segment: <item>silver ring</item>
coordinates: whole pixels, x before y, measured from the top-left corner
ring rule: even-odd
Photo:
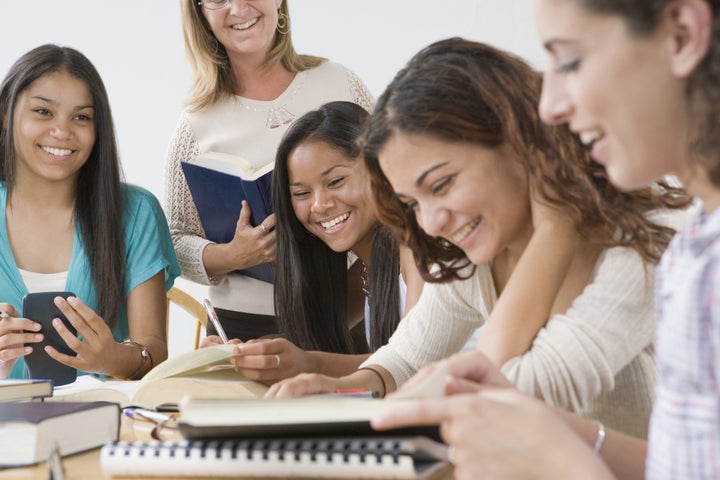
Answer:
[[[269,231],[269,230],[261,221],[260,227],[263,232],[263,233],[267,234]]]
[[[274,357],[276,361],[275,367],[273,368],[278,368],[280,365],[281,359],[280,361],[280,356],[277,354],[275,354]]]

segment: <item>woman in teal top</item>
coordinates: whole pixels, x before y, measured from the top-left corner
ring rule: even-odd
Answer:
[[[57,297],[54,302],[77,330],[76,336],[61,324],[53,326],[77,356],[65,355],[48,346],[45,350],[51,357],[78,370],[123,378],[139,378],[167,356],[166,329],[166,292],[180,273],[166,221],[157,199],[147,190],[123,183],[108,98],[102,80],[90,60],[74,49],[46,44],[27,53],[12,66],[0,88],[0,314],[0,377],[26,377],[24,358],[41,339],[40,325],[24,317],[18,309],[26,292],[71,290],[76,296],[65,300]]]

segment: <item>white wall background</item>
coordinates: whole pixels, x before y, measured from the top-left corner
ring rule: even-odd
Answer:
[[[162,200],[165,151],[186,96],[190,78],[184,55],[178,0],[31,0],[11,2],[4,0],[0,2],[0,74],[3,78],[8,69],[21,54],[43,43],[57,43],[79,49],[92,60],[105,81],[112,105],[126,181],[146,187]],[[414,53],[433,41],[452,36],[458,36],[489,43],[520,55],[540,69],[543,63],[543,54],[533,25],[531,0],[369,0],[359,2],[346,0],[290,0],[294,44],[298,51],[326,57],[345,65],[358,74],[377,98],[395,74]],[[185,319],[172,322],[171,354],[188,348],[190,335]],[[205,287],[180,279],[177,284],[198,298],[205,296]],[[170,314],[174,317],[182,315],[173,309]]]

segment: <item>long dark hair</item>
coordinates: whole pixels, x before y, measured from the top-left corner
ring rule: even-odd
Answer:
[[[286,133],[277,151],[272,184],[272,199],[277,221],[276,225],[278,244],[276,257],[275,292],[275,309],[281,333],[301,348],[343,353],[360,353],[364,350],[353,342],[347,327],[348,283],[347,253],[335,252],[322,241],[308,232],[297,218],[292,207],[289,186],[288,159],[293,150],[304,141],[321,141],[341,152],[350,160],[359,158],[361,151],[358,141],[362,134],[369,114],[361,107],[351,102],[330,102],[296,120]],[[399,300],[399,257],[397,241],[384,227],[378,225],[373,241],[371,266],[369,270],[371,346],[374,350],[384,344],[395,329],[400,319]]]
[[[520,58],[487,45],[457,38],[435,42],[416,54],[396,76],[379,99],[368,126],[364,153],[381,221],[393,229],[410,247],[423,277],[428,281],[445,281],[462,277],[461,270],[470,264],[463,251],[442,239],[430,237],[420,228],[413,213],[404,208],[379,166],[378,153],[395,132],[416,133],[451,142],[468,142],[495,149],[507,143],[515,152],[536,192],[549,203],[563,209],[573,220],[580,236],[608,247],[625,246],[634,249],[646,261],[656,263],[674,233],[674,229],[651,222],[646,215],[649,211],[662,208],[686,208],[691,200],[684,191],[662,183],[658,187],[623,193],[612,186],[603,167],[592,161],[584,146],[565,126],[547,126],[540,121],[538,109],[542,77]],[[431,274],[430,267],[438,263],[441,269]]]
[[[6,181],[9,198],[14,188],[16,169],[16,158],[14,140],[14,109],[19,96],[35,81],[42,77],[58,72],[65,72],[87,84],[93,99],[96,140],[87,162],[80,169],[76,188],[75,211],[75,221],[79,224],[97,295],[99,314],[103,316],[110,327],[114,327],[124,303],[122,299],[125,282],[125,258],[124,237],[122,233],[122,206],[121,173],[110,106],[106,90],[99,74],[88,58],[75,49],[48,44],[33,49],[18,59],[10,69],[0,87],[0,120],[2,124],[0,131],[0,180]]]

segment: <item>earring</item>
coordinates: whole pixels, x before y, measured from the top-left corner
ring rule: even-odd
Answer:
[[[289,33],[289,23],[287,15],[278,9],[278,18],[277,23],[276,30],[282,35]]]

